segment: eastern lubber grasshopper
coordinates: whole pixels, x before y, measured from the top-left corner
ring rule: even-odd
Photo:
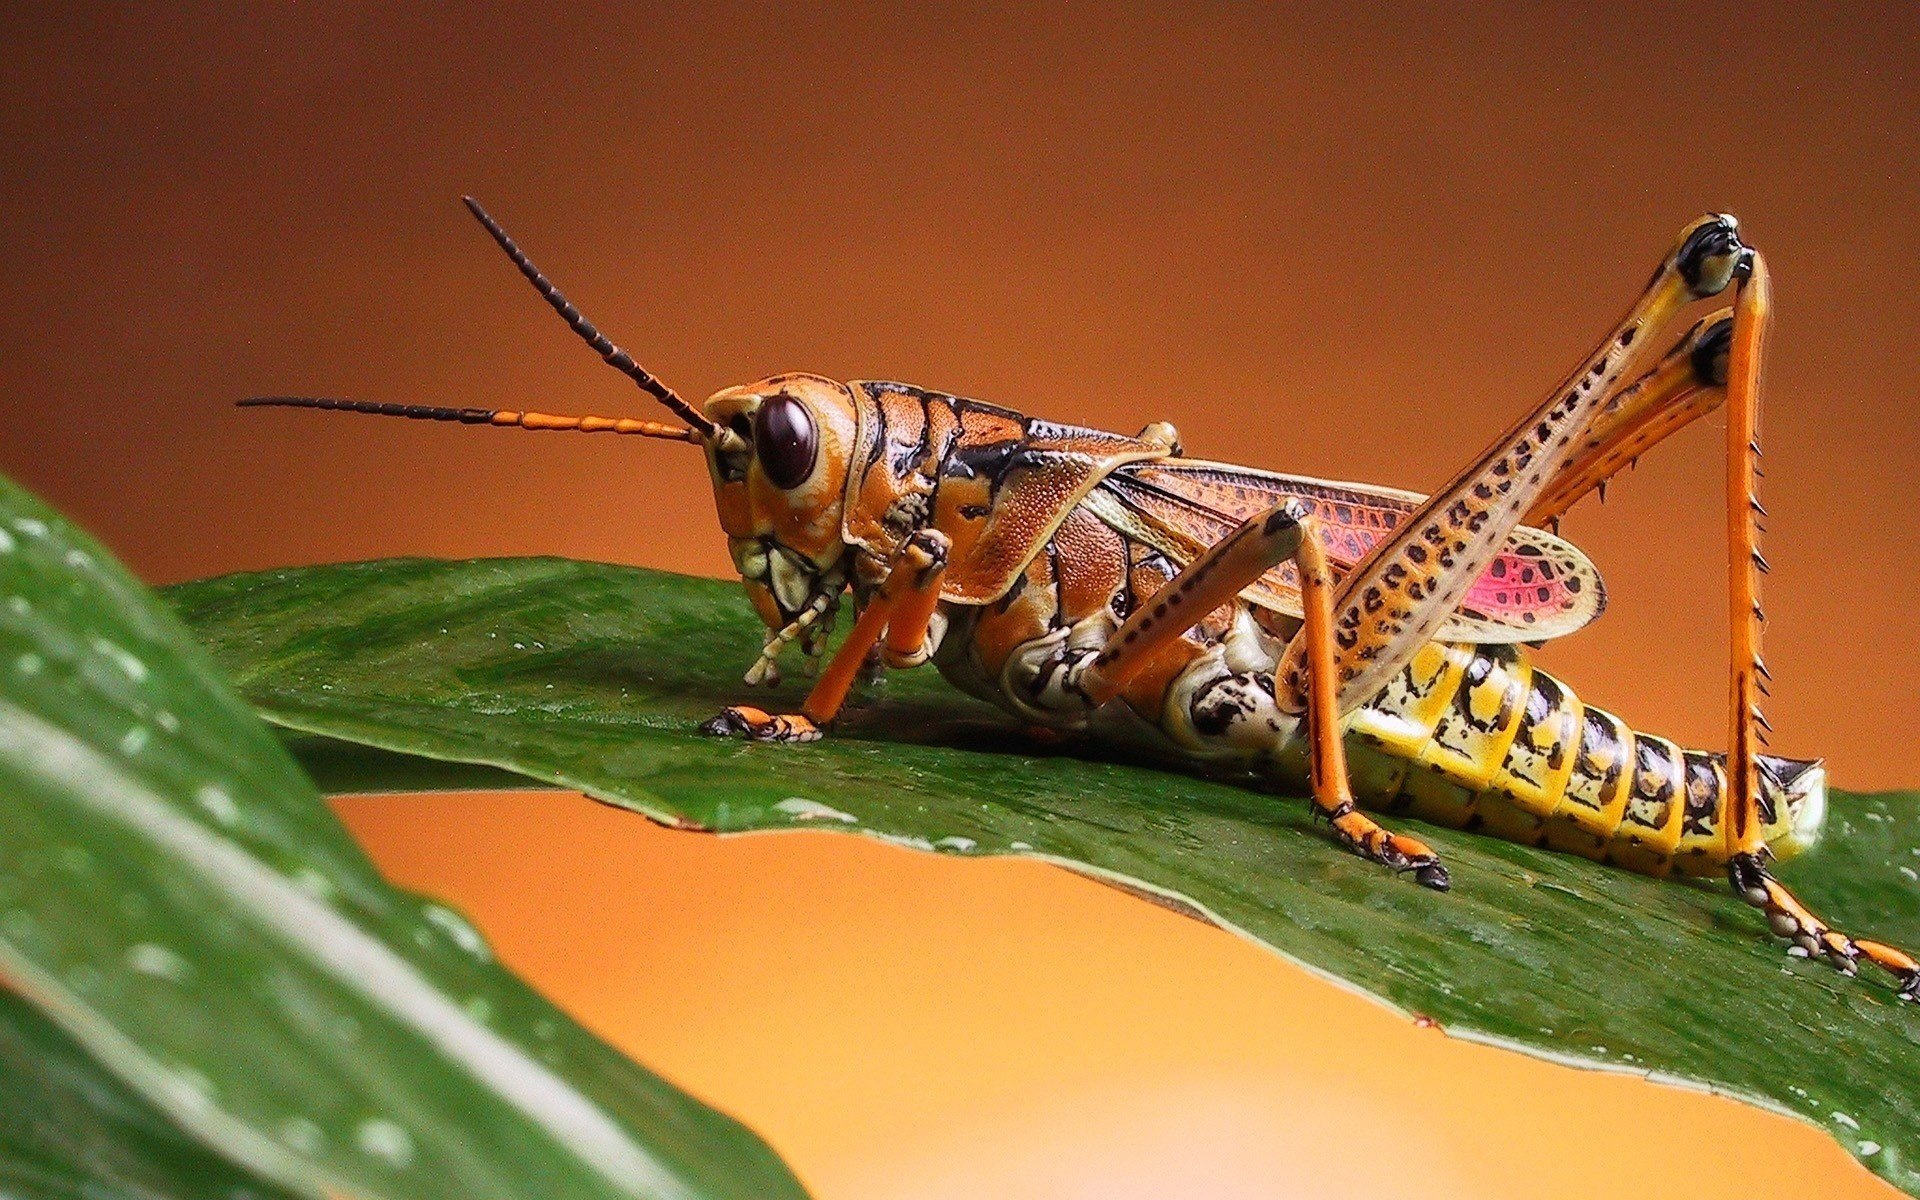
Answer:
[[[1724,214],[1688,224],[1625,317],[1547,397],[1432,495],[1290,476],[1186,457],[1172,425],[1152,424],[1133,437],[1054,422],[911,385],[787,374],[720,391],[695,408],[598,333],[471,198],[466,204],[544,299],[604,358],[686,423],[274,396],[242,401],[534,429],[614,432],[687,442],[704,449],[722,526],[749,598],[771,632],[745,683],[772,681],[788,646],[818,657],[847,595],[858,617],[796,714],[730,706],[705,729],[772,742],[820,738],[863,670],[934,664],[951,682],[1035,724],[1154,738],[1191,757],[1255,759],[1300,782],[1346,847],[1441,891],[1450,877],[1429,846],[1383,828],[1357,806],[1402,811],[1659,875],[1722,872],[1792,948],[1851,973],[1862,957],[1895,974],[1902,998],[1920,998],[1920,963],[1903,951],[1833,930],[1774,879],[1765,864],[1815,840],[1827,805],[1821,764],[1762,755],[1766,669],[1759,656],[1757,422],[1761,345],[1770,316],[1767,266]],[[1727,485],[1732,636],[1730,752],[1700,753],[1631,729],[1530,664],[1523,646],[1571,633],[1601,612],[1605,593],[1592,562],[1553,531],[1572,505],[1670,433],[1724,404],[1728,412]],[[1649,367],[1651,343],[1689,304],[1731,291],[1735,303],[1702,319]]]

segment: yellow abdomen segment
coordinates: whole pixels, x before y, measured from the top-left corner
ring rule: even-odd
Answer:
[[[1432,643],[1379,696],[1347,717],[1355,794],[1364,805],[1585,856],[1648,874],[1716,874],[1726,863],[1719,822],[1727,790],[1720,755],[1686,750],[1666,739],[1633,731],[1611,713],[1584,704],[1567,686],[1534,667],[1519,648]],[[1824,773],[1817,764],[1764,757],[1760,774],[1766,838],[1783,857],[1811,843],[1824,810]]]

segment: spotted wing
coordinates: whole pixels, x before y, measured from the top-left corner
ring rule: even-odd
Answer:
[[[1425,498],[1415,492],[1285,475],[1207,461],[1171,458],[1122,466],[1103,479],[1087,503],[1121,534],[1154,548],[1178,565],[1185,565],[1248,518],[1291,496],[1312,507],[1337,574],[1347,573]],[[1575,546],[1544,531],[1525,526],[1516,529],[1503,550],[1471,588],[1435,639],[1487,644],[1542,641],[1582,628],[1605,608],[1605,590],[1594,564]],[[1295,566],[1287,561],[1241,593],[1249,602],[1296,617],[1302,612]]]

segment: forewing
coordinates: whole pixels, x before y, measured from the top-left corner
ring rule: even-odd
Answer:
[[[1292,496],[1311,506],[1336,573],[1344,576],[1425,497],[1397,489],[1285,475],[1199,460],[1167,459],[1122,467],[1105,478],[1089,502],[1114,527],[1184,565],[1245,520]],[[1436,638],[1484,644],[1539,641],[1559,637],[1585,626],[1604,609],[1605,591],[1596,568],[1585,554],[1561,538],[1524,525],[1514,531],[1503,551],[1473,585]],[[1295,566],[1287,561],[1241,593],[1248,601],[1295,617],[1302,614]]]

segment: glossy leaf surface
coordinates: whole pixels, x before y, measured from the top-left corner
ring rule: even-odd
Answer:
[[[62,1030],[17,994],[0,989],[0,1196],[24,1200],[286,1200],[291,1194],[257,1179],[194,1141],[149,1103],[103,1069]]]
[[[495,962],[483,938],[456,913],[387,886],[274,735],[231,690],[171,612],[84,535],[17,488],[0,483],[0,973],[133,1093],[236,1164],[301,1194],[427,1200],[496,1196],[605,1198],[799,1196],[799,1185],[752,1134],[627,1060],[560,1013]]]
[[[868,694],[824,741],[806,747],[748,744],[698,735],[696,725],[728,702],[792,707],[804,681],[791,682],[773,699],[738,682],[764,636],[733,585],[588,563],[525,558],[461,563],[397,560],[228,577],[176,588],[171,596],[261,713],[285,726],[416,755],[502,767],[685,827],[719,831],[831,828],[949,854],[1037,854],[1223,925],[1452,1031],[1572,1062],[1687,1080],[1799,1115],[1827,1129],[1870,1168],[1912,1192],[1920,1187],[1920,1007],[1897,1002],[1885,978],[1846,979],[1824,966],[1787,958],[1757,916],[1716,883],[1663,882],[1472,834],[1420,826],[1452,868],[1454,891],[1434,894],[1337,849],[1303,803],[1243,778],[1209,779],[1120,758],[1111,747],[1036,745],[992,709],[958,695],[929,670],[898,674]],[[1782,870],[1803,897],[1855,933],[1920,947],[1920,795],[1835,795],[1824,844]],[[382,760],[307,741],[308,753],[349,787],[381,788]]]

